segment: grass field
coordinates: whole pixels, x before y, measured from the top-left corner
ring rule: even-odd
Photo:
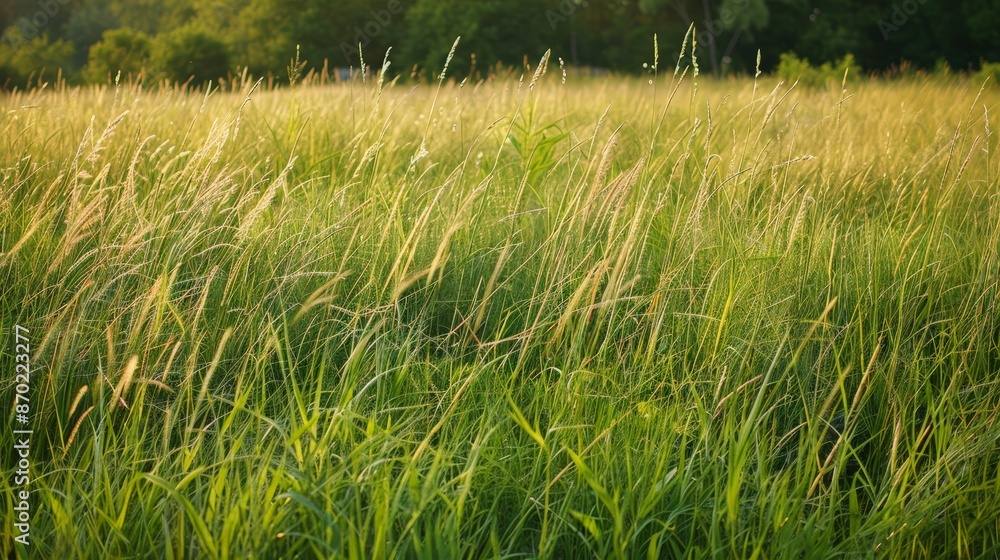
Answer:
[[[211,94],[141,87],[59,88],[0,95],[0,291],[4,376],[0,393],[15,429],[15,324],[28,328],[30,367],[32,558],[570,558],[757,557],[990,558],[1000,553],[1000,160],[996,133],[1000,89],[971,80],[869,80],[805,90],[766,76],[714,81],[662,72],[658,78],[562,79],[553,63],[545,77],[415,86],[378,81],[252,90],[251,81]],[[12,431],[0,435],[7,474],[16,464]],[[3,553],[12,554],[16,530],[4,519]],[[6,476],[4,511],[13,511],[14,476]]]

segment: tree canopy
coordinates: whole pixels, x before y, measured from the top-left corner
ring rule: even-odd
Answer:
[[[948,67],[973,70],[985,61],[1000,61],[1000,13],[993,0],[962,0],[945,4],[923,0],[462,0],[230,0],[10,0],[0,5],[0,84],[59,69],[77,81],[104,81],[119,71],[136,74],[141,64],[150,76],[201,78],[247,69],[255,75],[285,76],[289,59],[298,51],[307,69],[359,66],[362,53],[368,65],[378,66],[390,46],[395,71],[433,78],[439,71],[457,35],[463,37],[451,65],[454,75],[489,72],[495,65],[520,66],[525,58],[536,60],[547,48],[568,64],[639,73],[652,59],[652,36],[657,33],[662,57],[676,56],[687,28],[696,26],[703,71],[718,74],[753,70],[760,49],[764,70],[776,67],[782,54],[789,53],[817,64],[840,60],[849,53],[866,70],[885,69],[906,62],[917,68]]]

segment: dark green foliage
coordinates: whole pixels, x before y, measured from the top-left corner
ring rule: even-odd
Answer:
[[[91,0],[72,10],[66,23],[61,29],[63,37],[72,42],[75,48],[74,59],[74,66],[83,68],[87,63],[91,47],[100,41],[105,32],[120,27],[121,25],[107,0]]]
[[[51,40],[47,34],[24,41],[11,41],[10,37],[15,37],[18,31],[14,29],[9,29],[0,43],[0,88],[5,84],[9,87],[16,86],[21,87],[46,81],[53,81],[58,77],[60,70],[69,71],[73,69],[72,63],[73,45],[61,39]]]
[[[479,71],[481,77],[493,71],[498,62],[509,68],[522,68],[525,60],[533,64],[547,48],[568,64],[631,73],[642,73],[643,63],[652,63],[651,37],[657,34],[664,59],[676,58],[682,38],[691,25],[697,29],[701,72],[719,75],[754,71],[758,49],[765,73],[778,68],[781,53],[792,52],[816,65],[839,60],[851,53],[860,67],[872,72],[892,68],[932,69],[946,63],[958,73],[977,72],[983,60],[1000,60],[1000,13],[994,0],[967,0],[958,6],[924,0],[639,0],[342,0],[333,5],[323,0],[13,0],[0,7],[0,29],[13,29],[16,41],[6,40],[8,51],[18,51],[21,45],[47,34],[52,44],[72,43],[72,54],[61,68],[68,77],[87,66],[90,50],[107,30],[126,26],[158,39],[195,26],[227,49],[227,69],[248,69],[252,74],[286,80],[286,65],[299,48],[305,71],[361,66],[361,51],[367,66],[378,67],[391,46],[395,73],[435,78],[457,36],[463,37],[448,73],[460,78]],[[20,63],[31,74],[60,60],[50,58]],[[5,75],[15,84],[25,69],[9,70],[13,52],[5,52]],[[211,68],[197,71],[203,77],[218,71]],[[213,57],[221,52],[216,43],[211,45]],[[88,69],[82,77],[95,79]]]
[[[785,53],[781,55],[777,73],[782,79],[790,83],[797,81],[804,86],[821,86],[831,83],[841,84],[845,79],[852,80],[860,76],[861,70],[856,64],[853,55],[848,54],[833,64],[827,62],[817,66],[812,65],[808,60],[799,58],[793,53]]]
[[[977,80],[981,82],[985,82],[989,79],[989,85],[996,87],[997,84],[1000,83],[1000,62],[983,62],[981,69],[977,76]]]
[[[151,66],[158,77],[174,82],[186,82],[190,80],[196,85],[226,77],[230,71],[230,61],[226,45],[219,39],[208,32],[197,27],[184,27],[165,36],[158,37],[154,43],[151,56]]]
[[[445,0],[418,0],[407,13],[408,30],[402,51],[413,62],[435,73],[439,72],[456,37],[462,36],[461,46],[449,67],[460,74],[468,73],[474,64],[482,71],[499,61],[511,66],[520,66],[526,55],[533,65],[548,47],[557,47],[553,40],[561,22],[555,19],[553,29],[546,17],[546,9],[558,7],[527,0]]]
[[[127,28],[118,28],[104,33],[101,41],[90,48],[90,61],[85,71],[85,77],[89,80],[95,82],[104,82],[115,79],[117,73],[121,72],[123,77],[132,76],[136,77],[144,70],[149,58],[151,49],[151,42],[148,36],[144,33]]]

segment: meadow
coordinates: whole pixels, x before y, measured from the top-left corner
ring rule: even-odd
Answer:
[[[347,84],[306,80],[286,88],[257,87],[248,79],[211,92],[135,85],[48,88],[0,94],[0,299],[4,404],[14,400],[15,324],[30,331],[32,479],[32,558],[988,558],[1000,554],[1000,161],[996,133],[1000,88],[964,77],[869,79],[805,88],[766,75],[714,80],[660,65],[656,76],[564,79],[555,61],[504,77],[414,85],[367,75]],[[2,553],[15,554],[14,527],[4,518]],[[15,437],[7,428],[0,435],[9,469]],[[13,511],[13,477],[4,478],[4,511]]]

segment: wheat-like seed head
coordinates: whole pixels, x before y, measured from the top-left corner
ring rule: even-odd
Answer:
[[[539,78],[546,72],[548,60],[552,50],[547,50],[541,59],[531,80],[529,84],[529,91],[533,90],[534,87]]]
[[[63,457],[65,457],[74,441],[79,429],[83,422],[94,408],[94,406],[91,406],[83,412],[75,423],[68,437],[63,450]]]
[[[71,405],[68,413],[66,418],[72,417],[79,403],[87,392],[89,387],[88,385],[84,385],[77,392]]]
[[[112,397],[112,407],[116,406],[120,404],[127,407],[125,404],[124,397],[127,393],[131,385],[133,377],[138,365],[138,355],[132,355],[127,363],[125,369],[119,382],[115,388]]]

